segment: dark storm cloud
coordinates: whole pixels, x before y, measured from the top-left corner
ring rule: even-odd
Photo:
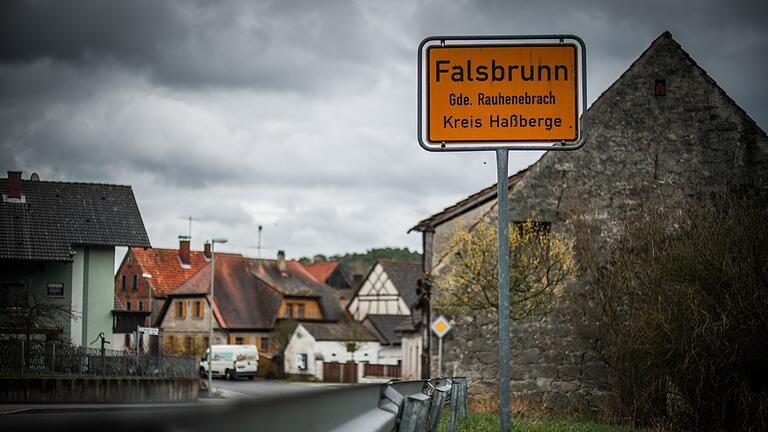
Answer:
[[[382,244],[419,246],[419,239],[404,233],[419,220],[492,183],[496,176],[493,154],[428,154],[415,144],[416,48],[422,37],[439,34],[513,34],[576,33],[588,42],[589,100],[594,100],[666,29],[764,129],[768,126],[768,87],[762,83],[768,71],[768,32],[764,29],[765,3],[702,1],[550,1],[546,2],[409,0],[393,1],[238,0],[223,2],[162,0],[108,1],[104,0],[34,1],[0,0],[0,173],[13,168],[39,172],[44,179],[95,181],[133,184],[153,245],[174,246],[178,234],[186,233],[185,215],[199,219],[197,238],[228,235],[233,252],[255,245],[254,225],[263,223],[270,246],[287,248],[292,256],[360,250]],[[536,160],[536,154],[513,153],[510,164],[512,172]]]
[[[324,2],[319,8],[313,2],[245,1],[223,3],[139,0],[135,1],[80,0],[63,2],[54,0],[30,1],[11,0],[0,2],[0,63],[13,64],[34,62],[44,58],[85,67],[106,63],[116,63],[148,75],[164,85],[193,87],[202,86],[247,87],[253,89],[287,89],[298,91],[325,88],[348,73],[359,73],[369,53],[359,35],[364,32],[356,8],[342,1]]]

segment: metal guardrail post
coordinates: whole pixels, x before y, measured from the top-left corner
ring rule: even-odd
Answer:
[[[432,395],[429,415],[428,432],[434,432],[438,430],[439,425],[445,403],[451,389],[450,381],[440,380],[438,386],[436,386]]]
[[[461,404],[460,395],[462,385],[461,380],[457,379],[451,379],[452,383],[451,387],[450,404],[450,409],[449,432],[455,432],[456,428],[459,418],[459,405]]]
[[[462,419],[468,416],[468,385],[466,376],[461,378],[460,397],[460,418]]]
[[[422,393],[407,396],[404,400],[398,432],[422,432],[426,430],[430,404],[430,397]]]

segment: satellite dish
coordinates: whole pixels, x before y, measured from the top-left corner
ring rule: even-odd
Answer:
[[[39,175],[36,172],[31,174],[30,179],[32,181],[39,181],[40,179]]]

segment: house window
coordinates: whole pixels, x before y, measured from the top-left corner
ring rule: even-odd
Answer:
[[[126,309],[127,311],[131,311],[131,303],[132,302],[128,301],[126,303]]]
[[[124,292],[125,290],[126,292],[126,277],[125,275],[121,275],[121,281],[120,290]]]
[[[130,348],[131,344],[131,335],[129,334],[125,334],[124,339],[124,347],[126,348]]]
[[[138,304],[138,311],[142,311],[144,310],[143,305],[143,301],[139,301]]]
[[[666,84],[666,80],[664,79],[656,79],[655,82],[654,90],[655,96],[666,96],[667,90]]]
[[[47,288],[47,296],[50,297],[64,297],[64,284],[62,283],[48,283]]]
[[[177,301],[175,304],[175,318],[178,319],[185,319],[186,315],[186,303],[183,301]]]
[[[260,341],[260,349],[265,352],[268,352],[269,350],[269,338],[267,337],[262,337]]]
[[[138,290],[138,275],[134,274],[132,277],[132,290],[135,292],[139,291]]]
[[[193,337],[189,336],[186,336],[185,339],[185,346],[186,352],[190,352],[194,351],[194,344]]]
[[[286,317],[291,318],[293,315],[293,305],[289,303],[286,305],[285,313]]]
[[[197,301],[195,302],[194,311],[194,317],[197,319],[202,319],[203,317],[203,302],[201,301]]]
[[[297,354],[296,356],[296,360],[297,368],[300,370],[306,370],[307,368],[307,354],[303,353],[301,354]]]
[[[297,304],[298,313],[298,317],[299,319],[304,318],[305,312],[305,305],[303,304],[299,304],[298,306]]]
[[[236,337],[235,340],[235,344],[238,345],[243,345],[243,337]]]

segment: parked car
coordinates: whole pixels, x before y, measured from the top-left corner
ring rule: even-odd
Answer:
[[[253,380],[257,373],[259,353],[256,345],[214,345],[211,347],[212,355],[211,368],[212,376],[217,377],[223,377],[228,380],[243,377]],[[201,359],[199,370],[201,377],[206,377],[208,372],[208,351]]]

